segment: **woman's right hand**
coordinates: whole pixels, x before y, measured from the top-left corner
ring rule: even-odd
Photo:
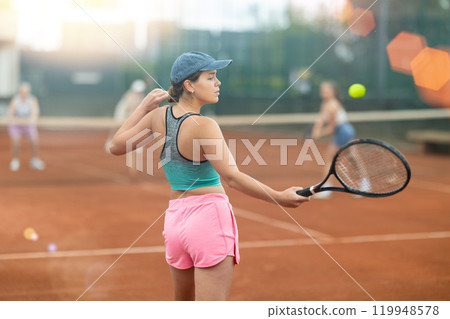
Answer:
[[[297,194],[296,192],[301,190],[304,188],[298,187],[291,187],[281,192],[280,191],[276,199],[279,204],[286,207],[290,207],[294,208],[299,206],[301,204],[310,200],[310,197],[304,197]]]
[[[148,93],[142,101],[140,105],[147,113],[158,107],[159,104],[163,101],[169,97],[169,95],[167,91],[160,89],[155,89]]]

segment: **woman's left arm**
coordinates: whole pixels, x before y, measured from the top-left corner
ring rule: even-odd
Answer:
[[[32,99],[31,115],[29,120],[31,124],[36,124],[40,113],[40,109],[39,104],[37,98],[33,96]]]
[[[313,139],[317,139],[321,137],[322,135],[322,131],[325,121],[326,114],[325,113],[325,108],[323,104],[322,103],[320,110],[319,115],[313,126],[311,134],[311,136]]]

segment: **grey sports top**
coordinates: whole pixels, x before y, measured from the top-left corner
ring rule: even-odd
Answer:
[[[183,121],[190,116],[202,116],[201,114],[195,113],[187,113],[177,119],[173,114],[172,106],[168,106],[166,112],[166,132],[165,143],[161,155],[161,160],[165,174],[170,184],[172,190],[185,190],[208,186],[216,186],[221,185],[220,176],[208,160],[200,161],[193,161],[183,156],[178,149],[178,132]]]

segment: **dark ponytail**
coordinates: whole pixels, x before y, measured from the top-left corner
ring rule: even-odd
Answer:
[[[168,92],[169,96],[168,101],[170,103],[178,103],[185,90],[184,83],[184,81],[188,80],[192,82],[196,82],[200,76],[202,72],[203,71],[198,71],[179,83],[175,84],[172,81],[172,85],[169,89]]]
[[[183,93],[183,82],[176,85],[172,84],[168,91],[169,96],[168,101],[170,103],[174,103],[178,102]]]

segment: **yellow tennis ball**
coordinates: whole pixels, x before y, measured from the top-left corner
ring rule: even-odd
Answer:
[[[361,84],[356,83],[356,84],[351,85],[348,90],[348,94],[353,98],[361,98],[365,96],[366,90],[365,86]]]

